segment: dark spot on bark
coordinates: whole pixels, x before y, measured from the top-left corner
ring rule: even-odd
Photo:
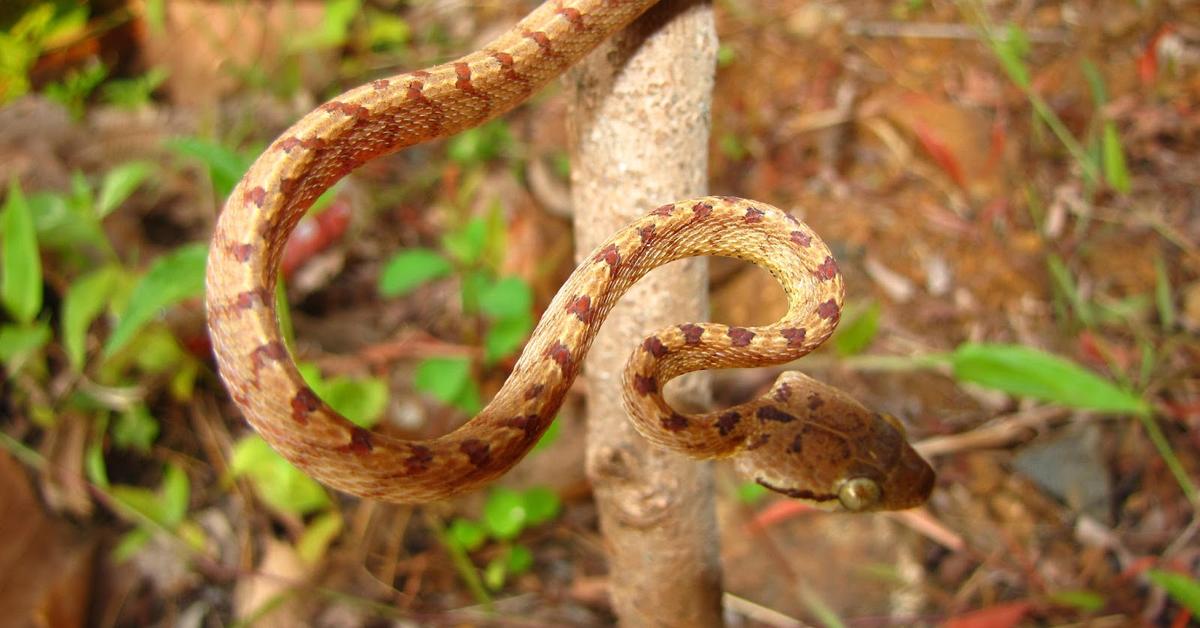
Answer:
[[[431,450],[425,446],[417,445],[409,445],[409,456],[405,458],[404,462],[406,474],[411,475],[422,473],[428,469],[433,460],[433,455]]]
[[[740,422],[741,416],[737,411],[729,411],[720,415],[714,424],[721,436],[726,436],[735,429]]]
[[[657,379],[652,375],[646,376],[638,375],[634,375],[634,388],[640,395],[648,395],[657,392]]]
[[[748,207],[744,219],[748,223],[760,223],[765,215],[764,211],[755,207]]]
[[[578,296],[570,302],[566,308],[568,312],[573,314],[582,322],[586,324],[590,322],[591,313],[590,309],[591,303],[590,295],[583,294]]]
[[[806,328],[785,328],[780,331],[781,335],[788,341],[788,347],[801,347],[806,337]]]
[[[791,240],[798,245],[802,247],[809,247],[811,244],[812,236],[802,231],[791,231]]]
[[[525,400],[532,400],[540,396],[544,390],[544,385],[539,383],[529,386],[527,389],[524,396]]]
[[[320,400],[312,390],[307,387],[302,387],[291,400],[292,416],[295,421],[303,425],[308,423],[308,414],[317,410],[320,406]]]
[[[761,406],[756,412],[756,416],[763,421],[774,421],[782,423],[788,423],[797,420],[795,416],[785,412],[773,406]]]
[[[748,346],[753,338],[755,337],[755,333],[747,329],[739,327],[731,327],[726,334],[730,337],[732,346],[737,347],[741,347]]]
[[[704,330],[698,325],[689,323],[678,326],[680,330],[684,335],[686,345],[693,346],[699,344]]]
[[[668,350],[657,336],[652,336],[644,340],[643,348],[652,355],[657,358],[661,358],[667,354]]]
[[[824,261],[816,270],[816,275],[819,279],[827,281],[836,277],[838,273],[838,267],[836,262],[831,256],[827,256]]]
[[[687,428],[689,424],[688,418],[673,411],[670,415],[662,418],[661,423],[664,429],[673,432],[677,432]]]
[[[823,319],[837,320],[841,314],[838,306],[834,299],[831,299],[820,304],[817,309],[818,316]]]
[[[692,208],[695,219],[702,219],[711,214],[713,207],[710,203],[698,202]]]
[[[254,204],[256,207],[261,208],[265,200],[266,192],[262,186],[257,186],[245,191],[243,195],[243,202]]]
[[[462,442],[459,447],[460,451],[467,455],[471,464],[478,468],[487,465],[490,461],[490,447],[486,442],[476,439],[469,439]]]

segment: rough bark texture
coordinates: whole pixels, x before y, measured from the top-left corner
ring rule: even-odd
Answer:
[[[656,270],[634,287],[610,315],[593,346],[586,365],[589,400],[588,474],[594,486],[602,528],[609,545],[611,598],[623,625],[720,626],[721,578],[710,466],[651,446],[634,431],[620,404],[619,377],[627,357],[645,335],[667,325],[706,319],[707,311],[707,263],[695,258]],[[623,225],[662,203],[705,194],[711,103],[717,45],[711,7],[707,2],[670,0],[659,4],[630,28],[594,52],[567,77],[571,92],[572,191],[578,252],[583,255]],[[707,376],[697,374],[671,387],[667,398],[679,409],[702,409],[711,398]]]

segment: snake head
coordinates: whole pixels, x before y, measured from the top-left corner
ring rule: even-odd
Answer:
[[[740,471],[766,488],[813,504],[824,509],[857,512],[906,509],[917,506],[928,499],[936,478],[932,469],[909,444],[902,424],[893,417],[868,410],[844,392],[796,372],[787,372],[780,376],[770,392],[754,403],[758,429],[735,456],[735,464]]]

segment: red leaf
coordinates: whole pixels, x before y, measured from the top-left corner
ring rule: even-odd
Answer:
[[[914,130],[919,141],[935,162],[940,167],[948,174],[955,183],[961,187],[965,188],[966,184],[964,175],[961,166],[951,150],[930,128],[920,121],[915,121]]]
[[[989,607],[970,612],[947,620],[941,628],[1009,628],[1017,625],[1032,608],[1032,603],[1025,601],[1018,601]]]

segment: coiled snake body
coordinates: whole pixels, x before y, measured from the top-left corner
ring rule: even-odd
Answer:
[[[273,298],[279,259],[288,236],[311,203],[342,176],[368,160],[423,141],[449,136],[507,111],[653,4],[653,0],[557,0],[545,3],[487,47],[452,63],[375,81],[345,93],[302,118],[261,155],[229,197],[214,234],[207,273],[207,310],[215,354],[226,385],[248,420],[278,452],[318,480],[349,493],[388,501],[425,503],[476,487],[509,470],[531,447],[553,419],[602,321],[624,291],[653,267],[691,255],[717,255],[741,258],[763,266],[783,285],[790,304],[787,314],[772,326],[742,328],[715,324],[682,324],[656,332],[636,348],[625,371],[625,403],[640,433],[655,443],[701,458],[734,456],[738,467],[769,489],[831,507],[858,510],[904,508],[923,502],[932,488],[933,472],[907,443],[898,421],[869,411],[839,391],[797,373],[784,373],[769,393],[758,400],[709,414],[687,415],[672,411],[660,394],[669,379],[694,370],[779,364],[806,354],[830,336],[841,314],[843,283],[828,248],[806,225],[770,205],[714,196],[663,205],[617,233],[581,263],[551,302],[503,387],[479,415],[447,435],[425,441],[405,441],[354,426],[321,401],[302,380],[280,336]]]

